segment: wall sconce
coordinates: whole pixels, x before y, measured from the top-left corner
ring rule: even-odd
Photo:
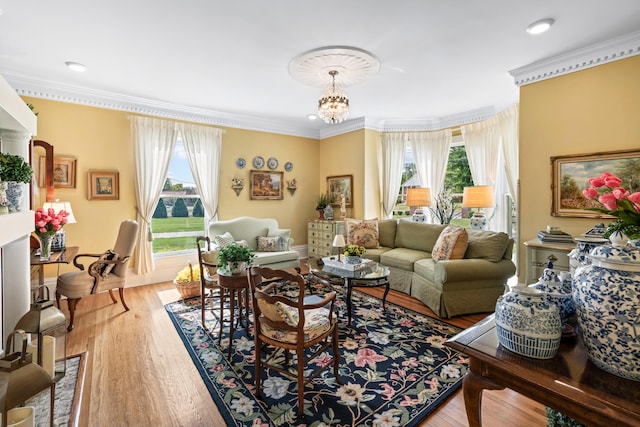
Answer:
[[[291,195],[293,196],[295,192],[297,189],[296,179],[295,178],[287,182],[287,188]]]
[[[244,186],[244,180],[240,178],[232,178],[232,187],[231,187],[235,192],[238,197],[240,193],[243,190]]]

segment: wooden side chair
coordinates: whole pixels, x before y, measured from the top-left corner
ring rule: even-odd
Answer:
[[[202,327],[206,329],[205,313],[207,308],[207,302],[209,302],[211,311],[214,312],[214,300],[219,297],[221,292],[218,281],[218,277],[216,272],[217,268],[217,250],[211,250],[211,242],[209,236],[198,236],[196,240],[198,252],[198,258],[200,271],[201,285],[201,319]]]
[[[297,380],[298,396],[298,416],[304,413],[304,386],[326,369],[333,366],[333,372],[339,385],[343,383],[339,375],[339,362],[340,362],[337,319],[333,309],[336,294],[334,290],[321,298],[314,296],[304,298],[305,280],[300,274],[294,274],[284,270],[275,270],[268,268],[254,267],[248,270],[248,279],[250,287],[254,315],[255,363],[255,375],[256,397],[261,395],[261,378],[263,365]],[[304,370],[309,363],[330,348],[333,356],[330,362],[305,377]],[[278,366],[270,361],[280,352],[274,350],[263,362],[262,357],[263,346],[270,346],[284,350],[286,366]],[[277,293],[277,289],[282,280],[297,286],[299,298],[295,300]],[[295,374],[288,369],[290,352],[295,352],[297,368]],[[310,352],[305,358],[305,352],[308,348]]]
[[[81,298],[102,292],[108,291],[114,304],[118,303],[112,291],[117,288],[125,311],[129,310],[124,298],[125,282],[129,261],[136,244],[138,232],[138,223],[133,220],[126,220],[121,223],[113,250],[109,250],[101,254],[79,254],[74,257],[73,264],[81,271],[68,272],[57,277],[56,298],[58,307],[60,307],[60,296],[67,297],[70,316],[70,322],[67,330],[71,331],[74,327],[74,316],[76,307]],[[96,258],[85,271],[84,265],[78,262],[78,258],[87,257]]]

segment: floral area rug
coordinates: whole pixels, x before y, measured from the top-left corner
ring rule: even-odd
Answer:
[[[227,360],[229,339],[226,327],[218,347],[218,320],[211,312],[207,313],[207,327],[212,331],[208,332],[201,327],[200,297],[190,298],[165,305],[166,309],[221,413],[229,426],[416,426],[459,387],[468,367],[468,357],[443,345],[444,341],[462,330],[456,327],[405,308],[389,303],[384,314],[381,299],[354,290],[352,296],[353,318],[351,326],[346,325],[345,304],[338,295],[336,304],[340,317],[340,374],[344,385],[337,384],[332,369],[327,369],[305,389],[304,417],[297,417],[297,385],[295,381],[268,369],[263,373],[261,400],[254,397],[254,342],[252,333],[242,328],[234,334],[231,360]],[[315,284],[314,295],[331,290],[325,284]],[[322,355],[314,362],[323,360]]]
[[[76,426],[79,412],[86,361],[86,352],[67,358],[65,376],[60,379],[56,384],[55,389],[54,414],[54,421],[53,425],[57,427]],[[25,406],[34,406],[35,427],[49,426],[50,408],[50,390],[48,389],[40,393],[27,401]]]

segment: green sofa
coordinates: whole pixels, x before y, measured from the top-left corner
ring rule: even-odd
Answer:
[[[439,316],[445,318],[465,314],[494,311],[497,298],[504,293],[506,283],[516,272],[515,264],[511,260],[514,242],[506,233],[485,231],[468,230],[468,245],[463,259],[457,259],[437,261],[431,258],[431,252],[440,234],[446,226],[391,219],[378,221],[379,247],[367,250],[364,256],[391,268],[390,287],[415,297],[424,303]]]

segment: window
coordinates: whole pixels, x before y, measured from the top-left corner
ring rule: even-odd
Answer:
[[[473,186],[473,181],[471,175],[464,145],[462,142],[452,144],[449,154],[445,179],[445,188],[453,197],[453,201],[456,205],[460,205],[462,201],[462,194],[464,186]],[[400,189],[396,206],[394,208],[394,218],[401,218],[411,216],[415,207],[410,207],[405,204],[407,191],[410,187],[419,187],[420,183],[417,174],[412,151],[410,145],[407,145],[405,154],[404,169]],[[452,221],[458,225],[468,225],[468,213],[466,209],[462,211],[462,218]],[[433,199],[438,195],[432,194]]]
[[[153,253],[165,255],[194,250],[196,246],[195,237],[204,234],[204,209],[200,200],[200,196],[187,159],[182,141],[179,139],[176,144],[162,192],[152,219],[153,245]]]

